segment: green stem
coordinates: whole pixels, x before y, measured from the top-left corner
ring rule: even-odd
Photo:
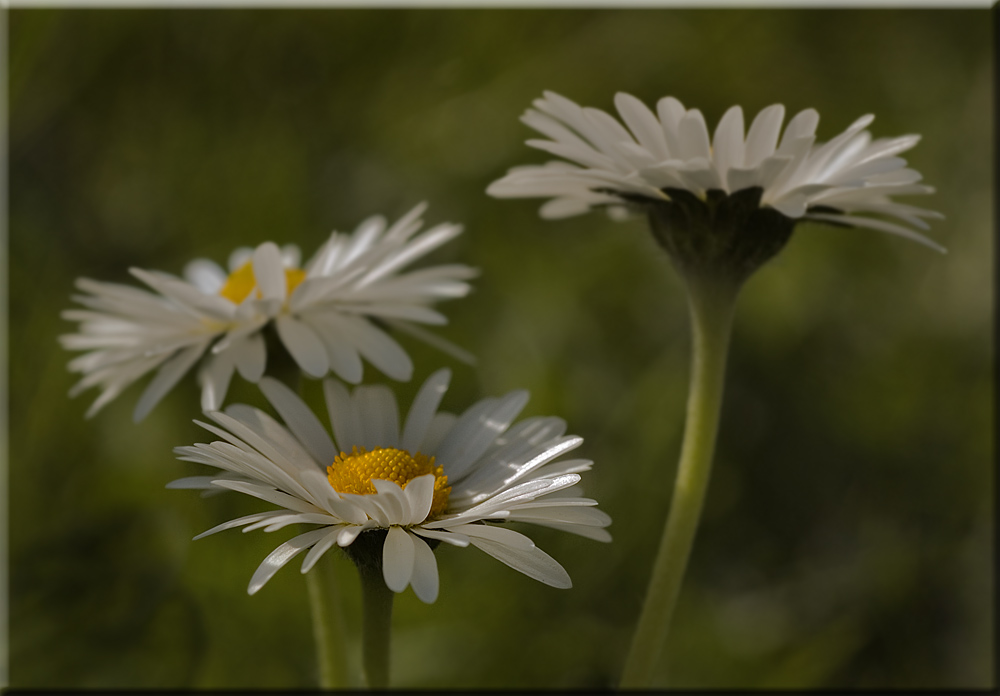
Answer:
[[[323,689],[343,688],[347,686],[346,679],[347,670],[344,652],[339,646],[338,638],[344,635],[343,618],[340,609],[340,598],[329,557],[323,556],[305,576],[311,610],[313,631],[319,669],[319,686]]]
[[[320,558],[305,576],[311,613],[314,641],[319,674],[319,686],[323,689],[344,688],[348,686],[345,652],[342,646],[345,629],[341,607],[342,603],[331,563],[331,554]],[[298,395],[308,403],[306,392],[306,380],[291,360],[286,354],[284,369],[278,372],[296,375],[288,380],[296,384]]]
[[[688,294],[693,336],[692,363],[683,445],[669,514],[655,561],[645,601],[625,666],[621,683],[622,688],[650,687],[656,663],[661,656],[699,521],[709,479],[720,414],[728,346],[738,287],[732,283],[714,282],[695,275],[688,275]]]
[[[361,580],[363,621],[362,666],[366,683],[369,688],[387,688],[389,683],[390,641],[393,598],[395,593],[386,586],[380,566],[373,564],[359,564],[359,572]]]

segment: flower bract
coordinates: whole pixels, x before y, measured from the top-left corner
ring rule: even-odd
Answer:
[[[362,357],[393,379],[410,380],[413,363],[400,345],[376,323],[410,333],[462,357],[463,352],[417,325],[444,325],[447,317],[430,307],[435,301],[467,295],[470,287],[465,281],[476,274],[473,268],[456,264],[435,266],[402,273],[402,268],[462,233],[460,225],[440,224],[418,234],[425,205],[421,204],[390,226],[379,215],[364,221],[352,234],[334,233],[302,267],[298,248],[266,242],[253,249],[240,247],[230,256],[228,273],[210,259],[196,259],[186,266],[183,279],[165,273],[134,268],[130,271],[151,290],[81,278],[76,283],[82,293],[73,298],[87,308],[64,311],[63,318],[79,322],[78,332],[60,337],[65,349],[88,351],[70,362],[70,370],[84,374],[70,395],[97,386],[102,390],[86,415],[91,416],[133,382],[154,370],[156,374],[138,401],[133,418],[140,421],[198,361],[203,410],[220,408],[234,372],[255,383],[264,373],[269,355],[263,329],[273,327],[280,342],[304,373],[317,378],[332,372],[351,384],[362,380]]]
[[[250,581],[248,593],[256,593],[289,559],[308,549],[301,568],[304,574],[333,546],[343,547],[349,555],[361,547],[375,550],[387,587],[398,593],[411,586],[422,601],[434,602],[438,594],[438,572],[433,549],[439,542],[457,547],[474,546],[522,573],[558,589],[572,586],[564,568],[508,523],[523,522],[550,527],[602,541],[611,541],[606,528],[612,520],[574,487],[593,463],[582,459],[557,459],[583,443],[580,437],[566,434],[566,423],[557,417],[532,417],[513,423],[529,398],[524,390],[480,401],[457,416],[437,409],[450,381],[450,371],[443,369],[430,376],[419,390],[402,425],[393,393],[385,385],[363,385],[352,390],[333,378],[322,383],[333,437],[299,396],[274,378],[264,377],[258,384],[285,424],[257,409],[239,403],[208,414],[215,424],[200,423],[222,440],[175,449],[180,459],[217,467],[219,474],[181,479],[170,484],[170,488],[231,489],[274,504],[278,508],[231,520],[202,533],[198,538],[231,528],[275,530],[297,523],[317,526],[278,546],[261,564]]]

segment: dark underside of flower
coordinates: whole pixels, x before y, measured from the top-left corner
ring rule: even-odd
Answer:
[[[686,189],[663,188],[668,200],[656,200],[635,196],[621,196],[631,203],[642,208],[647,215],[655,239],[665,249],[680,272],[689,277],[693,275],[740,285],[758,268],[781,251],[790,238],[798,219],[787,217],[773,208],[760,206],[763,188],[752,187],[729,194],[721,190],[707,190],[704,200]]]

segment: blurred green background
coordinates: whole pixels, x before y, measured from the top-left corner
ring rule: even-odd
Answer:
[[[224,260],[235,246],[295,242],[309,255],[335,229],[346,231],[376,212],[395,219],[423,199],[431,202],[425,220],[463,222],[467,232],[424,262],[463,262],[483,269],[471,296],[442,305],[452,322],[439,332],[479,356],[474,369],[404,337],[417,368],[413,384],[397,386],[404,405],[427,375],[445,364],[455,371],[444,408],[458,411],[482,397],[526,387],[533,395],[524,415],[559,414],[586,440],[578,455],[596,460],[584,487],[614,519],[610,546],[541,528],[529,532],[573,576],[574,589],[558,591],[522,576],[476,550],[440,549],[441,595],[428,607],[408,591],[396,601],[393,684],[418,687],[609,687],[617,682],[666,514],[683,424],[689,342],[685,301],[677,279],[640,220],[617,224],[598,214],[552,223],[537,217],[538,200],[491,200],[483,190],[511,166],[548,159],[522,143],[534,134],[517,117],[546,88],[608,111],[618,90],[651,102],[673,94],[715,124],[728,106],[741,103],[749,118],[771,103],[820,110],[819,139],[828,141],[861,114],[873,112],[875,137],[922,133],[925,139],[906,157],[939,192],[906,200],[945,213],[929,234],[950,249],[947,256],[878,232],[801,224],[786,250],[748,283],[739,306],[714,480],[661,673],[675,687],[982,688],[993,684],[993,619],[992,130],[991,18],[986,10],[631,10],[575,9],[84,10],[14,10],[9,14],[10,282],[10,678],[12,687],[310,688],[316,678],[305,585],[295,560],[253,598],[244,590],[260,559],[297,529],[190,539],[215,523],[265,507],[241,496],[164,490],[167,481],[206,470],[174,459],[170,448],[212,438],[193,424],[199,398],[190,378],[139,425],[129,419],[141,387],[135,386],[89,422],[82,417],[96,390],[70,401],[69,358],[56,342],[77,276],[131,283],[129,265],[178,273],[193,256]],[[357,659],[357,575],[344,557],[331,559],[345,594],[347,641]],[[231,399],[259,403],[256,389],[235,381]],[[386,379],[366,364],[366,381]]]

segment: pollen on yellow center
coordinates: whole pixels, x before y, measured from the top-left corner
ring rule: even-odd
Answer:
[[[223,297],[236,304],[242,303],[256,287],[256,279],[253,269],[252,262],[248,261],[230,274],[219,293]],[[295,268],[286,268],[285,273],[288,297],[306,277],[305,271]],[[261,298],[259,289],[256,297]]]
[[[406,451],[393,448],[375,448],[369,452],[364,448],[354,447],[351,454],[340,453],[327,469],[329,482],[337,492],[364,495],[377,493],[372,483],[373,479],[393,481],[403,488],[414,478],[430,473],[435,475],[433,499],[429,515],[433,517],[444,512],[451,489],[441,466],[435,466],[434,458],[418,453],[411,455]]]

